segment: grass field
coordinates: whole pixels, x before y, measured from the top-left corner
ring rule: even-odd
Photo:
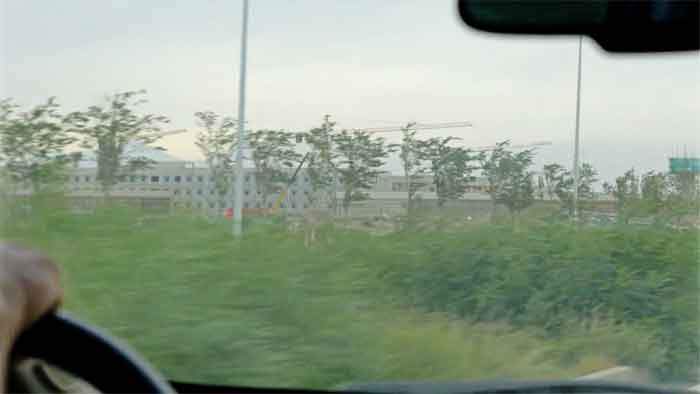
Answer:
[[[2,237],[40,248],[60,261],[67,293],[66,309],[124,339],[172,379],[214,383],[271,386],[329,387],[358,381],[412,379],[460,379],[572,377],[614,365],[619,362],[659,357],[653,352],[662,352],[652,336],[643,331],[602,321],[555,337],[544,337],[536,326],[514,325],[506,319],[471,320],[439,308],[428,309],[409,301],[409,294],[386,278],[387,272],[404,263],[413,268],[422,252],[432,250],[426,245],[414,245],[419,236],[398,235],[374,236],[365,232],[329,228],[322,231],[318,244],[305,249],[302,238],[275,225],[253,225],[243,242],[232,240],[226,223],[213,223],[186,216],[139,218],[139,213],[115,209],[77,217],[60,211],[33,213],[30,218],[0,227]]]

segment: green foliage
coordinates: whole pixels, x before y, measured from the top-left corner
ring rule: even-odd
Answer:
[[[330,121],[330,115],[325,115],[323,125],[312,129],[305,133],[304,138],[310,148],[307,167],[307,171],[312,189],[312,193],[308,197],[311,204],[320,207],[327,206],[335,210],[337,202],[334,187],[337,178],[333,162],[336,156],[333,147],[333,136],[337,133],[334,129],[335,123]]]
[[[422,155],[430,164],[430,172],[433,177],[433,181],[438,199],[438,206],[442,207],[448,200],[456,200],[460,198],[465,194],[467,185],[475,179],[471,174],[477,167],[469,164],[477,159],[466,149],[459,147],[453,147],[449,146],[450,142],[457,139],[452,137],[444,138],[432,138],[422,143]]]
[[[385,163],[384,159],[389,155],[383,138],[374,138],[367,132],[356,130],[351,131],[343,130],[332,137],[335,146],[336,158],[334,166],[338,175],[338,180],[342,185],[344,193],[342,202],[345,214],[349,214],[349,208],[352,201],[357,200],[365,196],[364,192],[372,187],[379,175],[386,172],[380,169]]]
[[[203,129],[197,134],[195,143],[204,157],[209,169],[209,176],[213,180],[214,186],[218,194],[226,193],[230,188],[230,177],[233,163],[231,158],[234,144],[234,135],[235,120],[230,117],[222,117],[211,111],[195,112],[198,125]]]
[[[654,358],[650,356],[648,364],[663,378],[689,378],[698,366],[697,354],[700,349],[696,334],[699,327],[698,311],[698,254],[696,234],[692,231],[678,231],[649,228],[640,229],[627,227],[574,229],[563,225],[539,225],[515,232],[511,227],[483,226],[449,236],[424,234],[425,240],[404,240],[404,246],[417,255],[411,259],[402,259],[386,270],[385,279],[405,291],[407,304],[428,311],[439,311],[472,321],[505,321],[518,327],[534,327],[544,330],[545,337],[554,338],[569,335],[569,326],[573,321],[584,326],[601,319],[613,327],[634,327],[637,331],[651,333]]]
[[[416,123],[412,121],[402,128],[402,140],[401,144],[392,144],[388,146],[391,152],[398,150],[403,170],[407,192],[407,212],[410,217],[414,210],[414,201],[418,191],[428,183],[422,178],[427,170],[424,161],[424,142],[416,138],[417,129],[415,129]]]
[[[44,185],[60,183],[65,176],[65,167],[76,158],[63,152],[65,148],[76,140],[68,135],[64,126],[64,117],[59,112],[59,105],[53,97],[44,102],[24,112],[18,112],[18,107],[9,100],[0,100],[0,162],[3,166],[8,181],[31,187],[33,192],[38,192]]]
[[[84,148],[92,150],[96,157],[98,168],[97,178],[100,182],[105,195],[109,195],[112,187],[118,183],[121,176],[146,168],[153,164],[152,160],[129,151],[130,146],[137,144],[150,145],[159,139],[162,126],[169,122],[166,116],[151,114],[141,114],[136,109],[147,102],[142,96],[146,94],[145,90],[116,93],[107,97],[104,107],[93,105],[84,111],[73,112],[67,116],[66,121],[70,126],[70,131],[84,137],[81,143]]]
[[[230,238],[228,224],[177,216],[147,217],[121,207],[100,208],[94,215],[74,216],[51,204],[33,214],[33,220],[0,227],[0,236],[41,248],[57,258],[63,267],[67,309],[125,339],[174,379],[227,384],[329,388],[354,381],[415,379],[566,378],[621,364],[649,367],[664,379],[690,378],[698,366],[697,237],[693,232],[627,227],[577,228],[559,224],[540,224],[514,231],[512,226],[479,224],[449,230],[407,231],[379,236],[327,226],[319,230],[317,245],[304,248],[302,235],[289,234],[281,224],[251,224],[243,241]]]
[[[259,131],[249,132],[247,136],[247,141],[252,151],[252,159],[254,163],[256,171],[255,175],[256,179],[256,184],[260,193],[262,206],[268,202],[268,197],[275,192],[279,192],[280,184],[287,184],[291,179],[293,169],[300,161],[302,156],[296,152],[294,142],[294,134],[280,130],[257,130]]]
[[[481,162],[484,176],[489,180],[489,193],[494,202],[505,206],[513,216],[532,204],[534,200],[533,172],[529,170],[534,158],[534,151],[530,149],[517,152],[507,150],[510,144],[508,140],[497,144],[497,148],[493,150],[487,155],[482,155]]]
[[[555,196],[561,203],[563,208],[571,215],[573,214],[574,184],[574,175],[559,164],[553,163],[544,166],[544,186],[549,198]],[[593,199],[594,195],[593,186],[598,180],[597,176],[598,174],[594,167],[589,163],[583,163],[579,169],[579,181],[577,195],[579,201]]]

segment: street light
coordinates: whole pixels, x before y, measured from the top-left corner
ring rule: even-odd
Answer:
[[[575,132],[573,172],[574,174],[573,206],[573,219],[576,223],[578,220],[578,193],[580,180],[579,177],[579,161],[580,139],[580,134],[579,130],[580,122],[580,104],[581,82],[581,73],[582,45],[582,36],[579,36],[578,57],[577,85],[576,98]]]
[[[233,231],[233,235],[238,237],[242,235],[243,178],[244,164],[243,150],[245,143],[245,98],[247,39],[247,34],[248,14],[249,4],[248,0],[243,0],[242,27],[240,61],[239,97],[238,120],[238,144],[235,158],[237,166],[237,170],[235,180],[234,193]]]

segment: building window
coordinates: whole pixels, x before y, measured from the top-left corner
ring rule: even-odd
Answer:
[[[244,182],[249,182],[250,178],[250,177],[249,175],[245,175],[244,180],[246,181]]]
[[[402,191],[403,187],[403,184],[401,183],[392,183],[392,191]]]
[[[307,177],[305,177],[303,178],[305,183],[308,183],[309,182],[309,178]]]
[[[188,202],[185,204],[186,208],[190,208],[191,206],[192,205]]]
[[[212,202],[209,203],[209,208],[214,208],[215,204]]]
[[[178,195],[180,194],[180,190],[178,189],[174,189],[173,193],[174,195]]]
[[[249,191],[248,190],[244,190],[244,195],[248,196],[249,195]]]
[[[173,180],[175,184],[176,183],[180,183],[181,181],[181,176],[174,176]]]
[[[197,176],[197,182],[201,183],[204,182],[204,177],[202,176]]]
[[[186,195],[191,195],[191,190],[190,189],[186,189]]]
[[[201,208],[202,207],[202,203],[201,202],[197,202],[196,205],[197,208]]]
[[[268,208],[272,208],[272,203],[270,202],[268,202]]]
[[[75,176],[74,178],[74,182],[78,183],[79,181],[80,183],[80,178],[79,176]]]
[[[303,204],[303,208],[307,208],[307,204]]]
[[[281,204],[280,206],[283,210],[285,208],[285,204]]]
[[[210,189],[210,195],[214,195],[215,194],[215,190],[214,189]]]
[[[186,182],[191,183],[192,181],[192,176],[186,176]]]
[[[209,182],[212,183],[214,182],[214,177],[212,176],[209,177]]]
[[[170,176],[163,176],[163,183],[169,183],[170,181]]]
[[[202,195],[202,191],[201,189],[197,189],[196,192],[197,195]]]
[[[91,181],[91,177],[89,176],[85,176],[84,178],[85,182],[89,182]]]
[[[136,182],[136,178],[135,176],[131,176],[130,175],[129,180],[131,183],[135,183]]]
[[[246,201],[244,204],[244,208],[248,208],[249,205]]]
[[[219,193],[220,196],[224,196],[226,195],[226,191],[224,190],[220,190]]]
[[[221,208],[225,208],[225,202],[223,201],[219,201],[219,207]]]
[[[297,191],[293,189],[294,190],[291,190],[292,195],[296,195]]]
[[[429,190],[431,192],[435,192],[435,188],[434,187],[430,187]]]
[[[151,183],[159,183],[160,181],[160,180],[159,176],[151,176]]]
[[[292,209],[296,209],[296,205],[293,203],[291,203],[291,207]]]

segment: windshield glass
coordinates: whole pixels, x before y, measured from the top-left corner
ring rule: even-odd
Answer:
[[[462,24],[451,1],[345,1],[251,2],[249,9],[244,108],[240,105],[242,1],[41,1],[5,0],[2,4],[0,111],[0,237],[43,250],[60,262],[66,293],[64,309],[124,340],[170,379],[215,384],[324,388],[379,381],[576,378],[626,365],[645,381],[690,384],[698,381],[698,236],[700,63],[697,54],[609,55],[586,37],[519,37],[483,34]],[[242,216],[242,235],[233,234]]]

